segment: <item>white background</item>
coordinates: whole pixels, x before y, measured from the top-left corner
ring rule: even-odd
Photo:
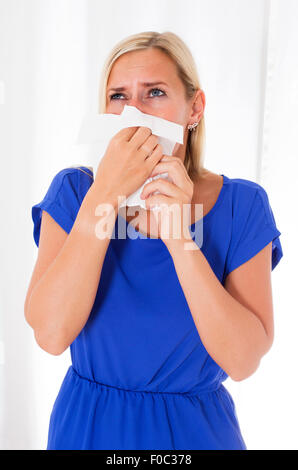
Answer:
[[[45,449],[50,412],[70,361],[69,350],[60,356],[51,356],[37,346],[30,326],[25,322],[23,309],[26,293],[37,254],[33,238],[31,207],[42,199],[54,175],[67,165],[84,164],[84,150],[74,145],[83,114],[97,110],[99,76],[104,59],[114,44],[128,35],[144,31],[173,31],[185,41],[193,53],[206,97],[206,148],[205,165],[209,170],[235,178],[245,178],[259,183],[266,189],[281,237],[284,256],[272,275],[275,318],[275,342],[254,375],[239,383],[228,379],[225,383],[234,399],[242,433],[248,449],[298,449],[297,422],[297,298],[296,275],[297,258],[296,239],[297,234],[298,84],[298,1],[291,0],[153,0],[149,2],[134,0],[102,2],[98,0],[0,0],[0,115],[1,207],[0,375],[1,386],[0,393],[1,426],[0,449]]]

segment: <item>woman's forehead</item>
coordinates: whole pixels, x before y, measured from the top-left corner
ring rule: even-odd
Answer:
[[[173,78],[173,71],[175,74],[176,68],[174,62],[161,52],[162,56],[151,54],[145,57],[140,54],[148,52],[146,51],[136,51],[137,55],[133,54],[135,51],[129,52],[124,54],[117,59],[113,65],[109,75],[109,82],[113,82],[108,84],[116,87],[125,86],[125,84],[115,84],[114,81],[121,79],[124,81],[127,80],[131,83],[131,80],[139,78],[142,86],[147,82],[164,82],[170,85]]]

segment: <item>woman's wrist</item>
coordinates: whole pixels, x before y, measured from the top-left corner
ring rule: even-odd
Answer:
[[[93,183],[84,198],[76,218],[75,225],[75,230],[82,232],[91,237],[95,236],[100,239],[106,238],[111,236],[113,231],[118,211],[118,206],[116,197],[111,194],[101,186],[100,189]]]
[[[104,184],[100,181],[95,180],[89,190],[88,193],[90,192],[90,196],[93,200],[93,203],[97,206],[100,204],[110,204],[113,208],[117,210],[118,204],[118,196],[114,193]]]

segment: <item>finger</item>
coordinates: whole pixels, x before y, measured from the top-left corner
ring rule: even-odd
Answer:
[[[159,161],[160,161],[163,155],[163,151],[162,146],[158,143],[154,148],[151,154],[146,158],[144,164],[148,167],[148,171],[151,172]]]
[[[139,149],[142,145],[147,139],[148,137],[152,135],[152,132],[150,128],[142,126],[140,126],[135,133],[134,133],[129,141],[132,146],[135,150]]]
[[[126,127],[117,132],[116,135],[119,139],[122,139],[126,141],[130,141],[130,140],[134,134],[135,134],[138,129],[139,128],[135,126],[133,127]]]
[[[143,189],[141,195],[140,194],[141,199],[146,199],[149,195],[150,194],[156,192],[154,191],[158,191],[163,194],[170,197],[174,197],[178,199],[181,198],[182,200],[185,196],[185,195],[181,188],[170,182],[162,178],[158,178],[146,184]]]
[[[183,189],[186,180],[185,179],[185,174],[182,170],[180,165],[176,163],[165,162],[160,161],[154,168],[149,177],[153,177],[161,173],[163,173],[167,172],[169,176],[172,180],[174,184]]]
[[[163,155],[163,157],[161,160],[161,162],[175,162],[179,165],[180,165],[182,170],[189,182],[192,182],[191,178],[189,176],[185,166],[182,160],[178,157],[173,156]]]
[[[142,145],[138,148],[138,152],[142,157],[143,161],[147,160],[154,151],[158,144],[158,137],[152,134],[142,143]],[[160,153],[162,154],[162,152],[160,149]]]
[[[171,198],[163,194],[156,194],[158,195],[153,195],[147,198],[145,201],[146,208],[148,209],[152,206],[159,206],[164,205],[169,206],[172,200]]]

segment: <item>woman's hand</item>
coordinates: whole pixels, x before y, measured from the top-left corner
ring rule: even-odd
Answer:
[[[150,210],[153,214],[158,226],[158,234],[166,245],[175,239],[185,241],[191,240],[191,236],[189,231],[191,208],[191,203],[193,195],[194,184],[190,178],[183,163],[179,157],[163,155],[159,162],[154,168],[149,177],[152,177],[158,174],[167,172],[172,181],[172,183],[162,178],[155,179],[145,185],[140,197],[145,200],[146,208]],[[157,190],[162,194],[149,195]],[[151,210],[155,205],[159,206],[157,210]]]
[[[118,197],[127,198],[139,188],[148,178],[150,174],[162,156],[162,148],[158,141],[158,137],[152,134],[150,127],[131,127],[123,128],[111,138],[108,146],[103,157],[100,161],[98,166],[93,188],[93,192],[105,193],[117,203]]]

